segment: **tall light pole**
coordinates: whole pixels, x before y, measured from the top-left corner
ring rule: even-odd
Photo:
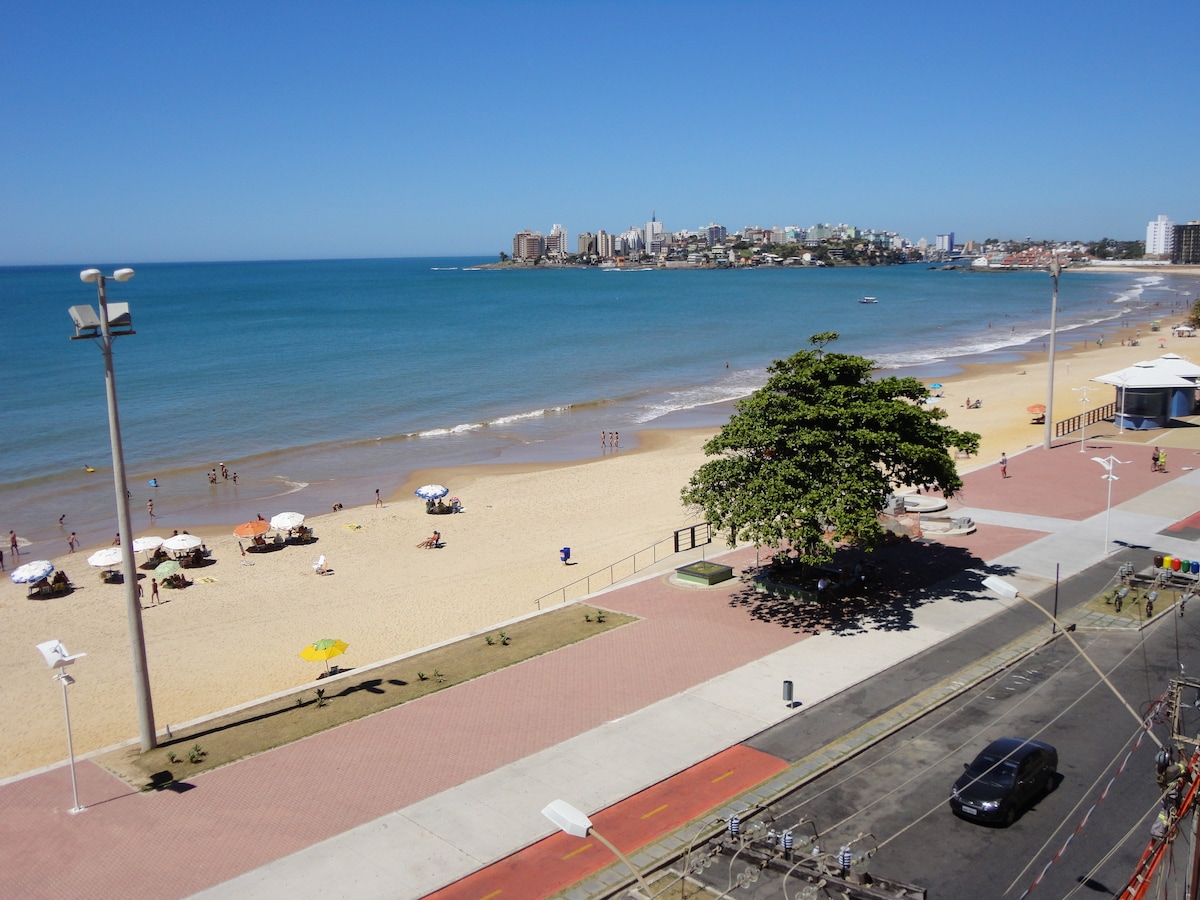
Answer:
[[[145,752],[158,746],[152,706],[145,642],[133,549],[133,533],[130,522],[129,499],[119,420],[112,352],[112,344],[115,336],[134,334],[127,304],[121,303],[109,307],[106,294],[106,282],[110,279],[120,282],[129,281],[135,274],[133,268],[120,268],[108,277],[95,268],[81,271],[80,278],[83,282],[97,284],[99,315],[89,306],[73,306],[68,311],[76,327],[75,339],[98,339],[105,365],[107,403],[119,532],[121,536],[122,567],[133,668],[135,694],[138,711],[141,751]],[[120,329],[114,333],[113,325]]]
[[[1056,338],[1056,321],[1058,301],[1058,281],[1061,271],[1061,267],[1056,254],[1051,263],[1049,269],[1053,285],[1049,351],[1048,364],[1048,391],[1046,405],[1046,415],[1044,431],[1044,447],[1047,451],[1051,449],[1053,431],[1053,409]]]
[[[1111,510],[1112,481],[1119,480],[1114,471],[1115,464],[1126,464],[1131,461],[1122,461],[1111,455],[1107,457],[1093,457],[1092,460],[1100,464],[1106,471],[1101,477],[1108,481],[1104,549],[1105,556],[1109,553],[1109,522]]]
[[[1080,402],[1084,405],[1084,410],[1081,421],[1081,434],[1080,453],[1084,452],[1086,440],[1086,419],[1089,400],[1089,392],[1097,389],[1093,386],[1089,385],[1085,385],[1071,389],[1075,391],[1082,391],[1083,395]]]

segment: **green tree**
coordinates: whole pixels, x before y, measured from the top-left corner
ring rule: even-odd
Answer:
[[[509,258],[507,253],[503,251],[499,251],[499,256],[500,262],[506,262]]]
[[[808,341],[817,349],[800,351],[788,359],[771,363],[767,385],[737,404],[737,412],[703,448],[710,459],[695,472],[681,494],[684,503],[699,507],[715,529],[728,533],[731,545],[740,539],[775,548],[787,543],[806,562],[818,564],[833,557],[832,541],[846,541],[870,548],[885,537],[878,515],[895,489],[909,485],[937,485],[950,497],[963,486],[950,454],[950,448],[977,453],[980,435],[957,431],[939,423],[947,414],[939,407],[921,405],[929,391],[917,378],[873,377],[874,361],[862,357],[824,352],[825,345],[839,338],[835,332],[813,335]]]

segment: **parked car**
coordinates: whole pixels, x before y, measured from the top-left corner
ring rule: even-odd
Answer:
[[[968,765],[953,786],[949,803],[954,813],[966,819],[1010,826],[1024,809],[1053,789],[1057,770],[1058,755],[1054,746],[1031,739],[1009,737],[993,741]]]

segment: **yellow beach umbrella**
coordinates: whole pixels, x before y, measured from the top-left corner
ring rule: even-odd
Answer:
[[[310,661],[326,661],[327,673],[330,671],[328,661],[332,658],[345,652],[348,646],[345,642],[337,639],[321,639],[305,647],[299,654],[303,659]]]

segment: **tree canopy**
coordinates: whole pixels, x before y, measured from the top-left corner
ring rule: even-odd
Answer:
[[[885,535],[877,516],[897,487],[934,484],[950,497],[963,486],[949,450],[978,451],[980,435],[953,429],[938,422],[948,414],[935,405],[922,405],[929,391],[918,379],[909,377],[872,378],[874,362],[863,357],[825,352],[824,346],[839,338],[835,332],[813,335],[808,341],[816,348],[770,364],[766,386],[737,403],[737,412],[703,448],[710,458],[693,475],[682,493],[683,502],[700,507],[715,529],[728,533],[731,544],[743,539],[776,548],[786,543],[806,562],[820,563],[833,557],[832,540],[874,547]]]

